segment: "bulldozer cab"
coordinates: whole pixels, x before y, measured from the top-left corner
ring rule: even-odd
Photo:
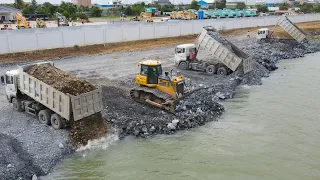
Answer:
[[[161,74],[162,76],[162,69],[161,64],[159,61],[151,60],[145,60],[147,61],[140,62],[139,61],[138,66],[140,66],[140,72],[136,79],[136,83],[139,84],[150,86],[153,86],[158,84],[158,78]]]
[[[148,60],[137,63],[139,67],[140,65],[140,73],[136,76],[135,83],[140,85],[145,86],[152,88],[155,88],[165,93],[170,95],[175,98],[179,97],[180,95],[184,95],[184,80],[180,73],[174,73],[172,70],[169,74],[169,72],[165,72],[165,74],[162,73],[162,69],[160,61],[152,60]]]

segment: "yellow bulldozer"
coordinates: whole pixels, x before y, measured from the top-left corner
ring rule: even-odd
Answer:
[[[140,68],[140,72],[135,78],[135,86],[130,92],[130,96],[136,101],[142,103],[150,104],[161,109],[169,111],[173,113],[175,112],[175,107],[178,101],[190,94],[190,91],[186,85],[184,79],[179,72],[174,72],[172,69],[171,72],[166,72],[162,74],[161,62],[156,60],[144,60],[146,61],[139,62],[138,65]]]
[[[36,28],[47,28],[46,22],[38,18],[36,20]]]

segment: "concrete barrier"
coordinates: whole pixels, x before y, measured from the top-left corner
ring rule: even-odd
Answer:
[[[27,29],[7,31],[0,31],[0,54],[38,50],[47,49],[68,47],[72,47],[76,45],[81,46],[96,44],[119,42],[157,38],[165,37],[169,37],[200,33],[203,26],[211,25],[220,30],[225,30],[250,27],[266,26],[275,25],[277,21],[278,17],[274,16],[268,16],[264,17],[256,17],[227,19],[214,19],[202,20],[169,22],[149,23],[142,22],[138,23],[116,24],[85,26],[61,27],[57,28],[37,29]],[[295,23],[313,21],[320,21],[320,14],[306,14],[302,15],[289,16],[290,20]]]

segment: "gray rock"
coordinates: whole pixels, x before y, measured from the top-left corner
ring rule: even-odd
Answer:
[[[35,174],[32,176],[32,180],[37,180],[38,179],[36,175]]]

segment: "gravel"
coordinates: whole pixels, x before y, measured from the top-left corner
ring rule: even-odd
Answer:
[[[11,106],[6,99],[4,87],[0,85],[0,101],[1,105],[0,112],[1,115],[0,120],[0,144],[2,148],[0,148],[0,179],[6,180],[7,179],[30,179],[34,174],[39,175],[44,175],[49,173],[53,166],[57,164],[63,157],[71,152],[71,148],[69,145],[68,132],[64,130],[54,130],[52,127],[40,124],[34,117],[25,113],[13,111]],[[3,171],[10,163],[12,167],[9,172]],[[63,149],[59,147],[59,144],[63,145]]]

